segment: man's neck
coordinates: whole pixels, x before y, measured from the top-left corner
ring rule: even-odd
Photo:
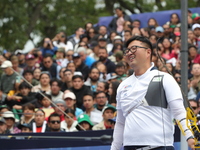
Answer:
[[[92,108],[89,108],[85,110],[86,114],[90,115],[91,111],[95,110],[94,109],[94,107],[90,107]]]
[[[135,73],[135,76],[139,76],[145,73],[151,66],[150,62],[149,64],[144,66],[140,66],[132,67]]]

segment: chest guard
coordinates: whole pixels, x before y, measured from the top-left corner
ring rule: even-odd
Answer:
[[[165,108],[167,108],[168,105],[165,93],[163,86],[163,79],[164,75],[157,75],[155,76],[154,76],[150,82],[149,86],[148,87],[147,92],[145,96],[146,103],[150,106],[155,106]]]

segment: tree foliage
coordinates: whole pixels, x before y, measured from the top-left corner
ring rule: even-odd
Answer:
[[[132,13],[139,13],[156,11],[152,9],[157,7],[157,11],[166,10],[176,9],[180,9],[180,4],[181,0],[136,0],[132,1],[128,0],[104,0],[105,6],[104,8],[96,9],[96,0],[1,0],[0,11],[0,48],[10,50],[8,51],[13,51],[19,48],[22,49],[27,40],[33,40],[33,34],[42,37],[40,38],[48,37],[52,38],[60,31],[64,31],[69,35],[73,34],[76,28],[80,27],[84,27],[85,23],[89,22],[96,23],[98,22],[98,17],[105,16],[113,15],[113,10],[116,5],[121,6],[123,9],[128,10]],[[190,0],[188,4],[190,8],[191,7],[200,7],[200,0]],[[38,46],[36,42],[36,46]]]

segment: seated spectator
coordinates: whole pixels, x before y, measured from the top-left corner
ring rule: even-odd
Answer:
[[[7,127],[7,125],[5,119],[2,117],[0,117],[0,135],[3,134],[9,134],[10,132]]]
[[[62,132],[61,127],[61,123],[60,116],[58,114],[54,113],[50,115],[48,119],[48,128],[49,128],[48,132]]]
[[[83,76],[79,75],[75,75],[72,77],[72,81],[73,87],[68,90],[70,90],[75,94],[76,98],[76,103],[78,108],[82,108],[83,104],[83,99],[82,99],[84,95],[89,93],[92,94],[92,91],[85,85],[84,84],[84,80]]]
[[[118,77],[117,78],[118,81],[121,82],[127,78],[126,69],[126,67],[124,63],[122,62],[118,62],[120,63],[117,63],[115,71]]]
[[[41,72],[42,71],[38,68],[35,68],[33,71],[33,78],[38,81],[39,81],[40,76]]]
[[[104,82],[108,81],[107,80],[106,78],[107,74],[107,69],[105,65],[101,62],[96,64],[96,68],[100,71],[100,74],[99,81]]]
[[[59,75],[61,82],[64,82],[64,72],[66,69],[66,67],[62,67],[59,72]]]
[[[58,65],[62,67],[66,67],[66,65],[68,62],[68,61],[65,57],[65,49],[61,47],[57,49],[56,54],[56,61]]]
[[[31,70],[27,70],[29,69],[25,70],[23,73],[23,77],[32,85],[35,86],[39,84],[39,81],[35,79],[34,79],[33,75],[33,71]]]
[[[112,106],[107,106],[102,110],[103,116],[103,121],[93,127],[92,130],[100,130],[111,129],[112,127],[111,122],[108,120],[111,119],[114,117],[114,114],[116,110],[116,108]]]
[[[95,102],[92,95],[90,94],[86,94],[85,96],[84,94],[83,101],[83,105],[85,109],[84,114],[87,114],[89,116],[92,123],[95,124],[100,123],[98,122],[102,121],[103,117],[102,119],[102,112],[98,110],[95,108],[94,109],[94,104]]]
[[[56,79],[52,79],[50,82],[51,90],[48,94],[52,95],[51,96],[51,98],[53,102],[57,99],[62,99],[63,95],[63,92],[61,90],[62,82],[60,80]]]
[[[66,69],[64,72],[64,79],[63,77],[64,81],[62,85],[61,91],[63,91],[63,92],[68,89],[72,87],[73,86],[72,81],[73,74],[71,70],[70,69]]]
[[[176,27],[180,27],[181,25],[180,20],[178,14],[174,13],[172,13],[170,17],[170,21],[166,22],[166,25],[167,23],[170,27],[172,29]]]
[[[114,128],[116,121],[116,117],[115,117],[111,119],[108,119],[108,121],[109,121],[111,125],[111,129],[115,129]]]
[[[35,106],[33,104],[29,103],[27,104],[22,106],[22,112],[23,114],[20,119],[20,124],[32,124],[33,120],[34,120],[35,114],[34,115],[35,111]]]
[[[31,124],[23,123],[25,124],[19,124],[18,127],[21,131],[21,133],[32,133],[32,129]]]
[[[44,132],[48,131],[47,126],[47,122],[45,120],[45,112],[43,110],[39,109],[38,109],[35,114],[35,118],[33,124],[32,122],[32,127],[33,133],[44,133]]]
[[[72,57],[74,53],[74,51],[72,50],[68,50],[66,53],[66,58],[68,61],[69,62],[73,61],[73,57]]]
[[[82,75],[82,74],[80,71],[76,71],[76,65],[73,61],[72,59],[72,61],[68,63],[66,68],[70,70],[71,70],[71,71],[73,75],[78,75],[76,74]]]
[[[102,92],[106,93],[106,96],[109,100],[110,98],[110,97],[108,93],[109,86],[108,82],[98,82],[97,89],[97,94],[98,92]]]
[[[66,93],[65,93],[63,97],[64,97],[64,101],[66,102],[66,107],[74,110],[75,112],[76,117],[77,117],[83,113],[82,109],[76,107],[76,104],[77,100],[76,102],[76,97],[73,92],[68,92]]]
[[[65,118],[61,123],[61,129],[66,132],[70,132],[79,131],[76,129],[76,125],[79,123],[75,120],[73,119],[76,118],[75,113],[75,111],[73,109],[67,108],[65,111],[66,114],[64,118]]]
[[[87,114],[83,114],[79,116],[78,119],[78,125],[76,127],[79,131],[83,131],[92,130],[93,125],[91,121],[90,120],[89,116]]]
[[[45,71],[41,72],[39,80],[39,83],[40,81],[39,85],[37,85],[32,88],[32,92],[36,92],[41,91],[50,92],[51,91],[50,82],[51,76],[48,71]]]
[[[188,54],[189,52],[189,57],[192,61],[192,63],[200,63],[200,54],[198,54],[197,47],[193,45],[191,45],[190,47],[189,45]]]
[[[12,111],[7,111],[3,113],[2,116],[5,120],[6,122],[7,127],[10,133],[14,134],[22,132],[21,131],[21,130],[17,128],[17,124],[13,113]]]
[[[25,58],[26,60],[26,68],[25,66],[24,70],[32,70],[32,72],[35,68],[39,68],[41,66],[37,63],[36,62],[35,56],[31,54],[27,54]]]
[[[115,81],[111,82],[109,85],[108,94],[110,95],[109,104],[114,105],[112,106],[116,107],[116,99],[117,89],[120,83],[121,82]]]
[[[194,63],[191,68],[193,68],[191,70],[191,74],[194,76],[190,79],[191,81],[191,85],[196,94],[200,91],[200,81],[199,83],[200,79],[200,64],[196,63]]]
[[[54,113],[57,113],[60,117],[62,122],[64,119],[64,112],[66,109],[66,104],[64,100],[62,99],[55,99],[57,100],[53,103],[57,106],[52,107],[54,108]]]
[[[115,81],[119,81],[117,80],[118,76],[115,72],[112,73],[108,73],[106,78],[108,83],[114,82]]]

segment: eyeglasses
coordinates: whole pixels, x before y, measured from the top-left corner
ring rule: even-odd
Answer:
[[[58,120],[52,120],[54,121],[50,121],[50,123],[55,124],[55,123],[60,124],[60,121]]]
[[[126,55],[130,52],[129,51],[132,53],[135,53],[139,47],[140,48],[149,49],[147,47],[135,46],[135,45],[131,47],[124,50],[124,55]]]
[[[107,97],[105,96],[101,96],[103,97],[95,97],[98,99],[103,99]]]
[[[175,79],[181,79],[181,77],[175,77]]]

